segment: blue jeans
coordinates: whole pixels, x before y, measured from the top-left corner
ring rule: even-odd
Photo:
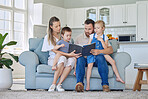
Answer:
[[[94,60],[96,60],[94,64],[95,67],[98,67],[98,71],[101,77],[102,81],[102,86],[105,85],[109,85],[108,80],[108,68],[104,55],[98,55],[94,58],[97,58]],[[83,57],[79,57],[77,60],[76,73],[77,83],[80,82],[82,82],[84,84],[83,82],[85,73],[85,67],[87,64],[87,59]]]

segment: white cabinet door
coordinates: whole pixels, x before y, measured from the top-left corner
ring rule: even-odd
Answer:
[[[148,33],[147,29],[148,21],[147,23],[148,14],[147,10],[148,10],[147,6],[148,7],[147,3],[138,3],[137,6],[137,11],[138,9],[137,13],[138,11],[137,16],[138,14],[137,18],[138,16],[137,20],[138,18],[137,23],[137,40],[140,41],[147,40],[148,36],[147,33],[148,35],[147,31]]]
[[[95,21],[95,23],[98,19],[98,14],[97,7],[88,7],[90,8],[85,8],[85,21],[87,19],[91,19]]]
[[[112,22],[112,25],[115,26],[136,26],[137,14],[136,4],[128,4],[126,5],[118,5],[112,6],[112,12],[111,10],[112,20],[111,18]]]
[[[49,20],[51,16],[50,13],[50,6],[46,4],[43,4],[43,6],[42,13],[43,11],[42,16],[42,22],[43,20],[42,24],[48,25]]]
[[[124,26],[125,21],[126,23],[125,16],[125,5],[114,5],[116,6],[112,6],[112,21],[113,19],[112,24],[114,26]]]
[[[74,28],[83,28],[84,27],[85,15],[85,9],[83,8],[75,8],[74,13],[74,21],[73,19],[74,23]]]
[[[83,28],[84,26],[85,16],[85,12],[84,8],[76,8],[72,9],[67,9],[67,26],[71,27],[72,28]]]
[[[111,21],[112,17],[111,19],[112,16],[111,11],[111,6],[101,6],[103,7],[98,7],[98,20],[103,20],[105,22],[105,26],[111,26],[112,22],[111,23],[112,19]]]
[[[136,4],[127,4],[126,7],[126,25],[136,25],[137,17],[137,13]]]
[[[67,9],[67,26],[73,28],[74,24],[74,14],[75,10],[73,9]]]
[[[36,3],[38,4],[34,4],[34,24],[42,25],[45,24],[43,25],[48,25],[49,19],[54,16],[55,16],[60,19],[61,25],[62,27],[66,25],[66,9],[63,8],[50,5],[41,3]]]
[[[50,15],[51,17],[56,16],[58,19],[59,17],[60,23],[61,21],[61,25],[63,28],[66,24],[66,10],[63,8],[58,7],[54,6],[50,6]]]
[[[34,4],[34,19],[33,17],[34,24],[41,25],[47,25],[48,21],[48,20],[50,17],[50,6],[42,3],[36,3],[38,4]],[[46,10],[45,11],[45,9],[46,9]]]

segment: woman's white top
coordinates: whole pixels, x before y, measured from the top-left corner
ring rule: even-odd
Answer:
[[[90,39],[93,39],[94,33],[90,35]],[[108,40],[108,38],[105,34],[105,39],[103,40]],[[98,34],[97,36],[97,32],[95,35],[95,38],[97,38]],[[99,36],[102,38],[103,38],[103,35]]]
[[[48,65],[53,65],[49,63],[53,63],[53,62],[51,62],[51,61],[53,61],[56,54],[53,51],[51,51],[54,48],[54,45],[51,43],[51,41],[50,41],[50,46],[48,42],[48,38],[47,35],[44,37],[44,41],[43,41],[42,50],[40,51],[46,52],[49,51],[49,57],[48,57]],[[57,42],[59,39],[55,38],[57,43]],[[50,60],[52,60],[50,61]],[[50,62],[49,61],[50,61]]]

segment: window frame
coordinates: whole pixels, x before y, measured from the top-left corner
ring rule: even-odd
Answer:
[[[6,51],[10,52],[14,54],[19,54],[24,51],[28,35],[27,36],[28,26],[27,28],[28,20],[28,16],[27,18],[28,14],[28,7],[27,3],[28,5],[28,0],[25,0],[24,4],[25,2],[25,8],[24,9],[20,9],[15,7],[15,0],[11,0],[11,6],[8,6],[0,5],[0,10],[10,11],[11,12],[10,27],[11,25],[10,30],[11,32],[9,34],[9,38],[10,42],[12,40],[14,40],[14,30],[15,32],[14,27],[14,13],[23,13],[24,15],[24,26],[23,41],[24,42],[22,46],[23,47],[14,47],[12,46],[7,49],[7,48],[3,50]],[[18,40],[17,42],[19,42]]]

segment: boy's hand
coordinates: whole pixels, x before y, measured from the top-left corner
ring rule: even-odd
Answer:
[[[81,53],[77,54],[75,54],[75,49],[73,52],[69,53],[69,56],[72,57],[76,57],[77,58],[81,56]]]
[[[65,47],[65,45],[63,44],[60,45],[61,47]]]

